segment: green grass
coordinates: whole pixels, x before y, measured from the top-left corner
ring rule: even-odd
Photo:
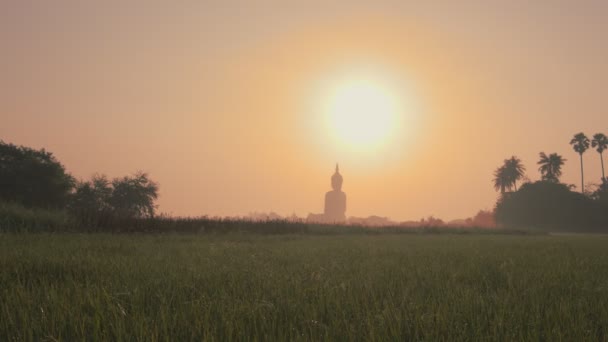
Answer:
[[[59,210],[50,210],[35,208],[26,208],[19,204],[0,201],[0,232],[24,232],[63,231],[68,230],[74,226],[74,220],[65,211]]]
[[[0,234],[0,340],[141,340],[360,340],[608,340],[608,236],[450,235],[381,234],[301,235],[265,235],[243,234],[213,235],[154,235]]]

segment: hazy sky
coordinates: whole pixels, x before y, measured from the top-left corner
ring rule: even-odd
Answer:
[[[340,162],[348,204],[347,216],[382,215],[398,220],[415,219],[432,214],[447,219],[466,217],[493,206],[497,196],[492,187],[492,172],[506,158],[516,154],[523,160],[531,180],[539,179],[536,162],[540,151],[561,153],[567,160],[562,181],[580,184],[579,160],[567,142],[575,132],[608,133],[608,39],[608,2],[604,1],[411,1],[182,1],[49,1],[5,0],[0,2],[0,140],[51,150],[77,178],[86,178],[97,172],[113,177],[144,170],[160,183],[160,211],[180,215],[239,215],[254,211],[274,211],[284,215],[321,212],[335,162]],[[362,151],[338,145],[320,115],[326,85],[352,75],[392,78],[402,86],[392,90],[404,101],[417,104],[404,109],[400,130],[379,149]],[[599,182],[600,156],[593,150],[584,155],[586,180]]]

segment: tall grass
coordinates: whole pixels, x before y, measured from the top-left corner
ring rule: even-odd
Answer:
[[[64,211],[33,208],[26,208],[21,205],[13,203],[7,203],[0,200],[0,232],[41,232],[64,231],[68,231],[75,228],[75,221]]]
[[[0,234],[0,340],[116,340],[120,341],[199,340],[530,340],[567,341],[604,340],[608,339],[608,236],[553,236],[404,234],[270,235],[248,234],[198,235]]]

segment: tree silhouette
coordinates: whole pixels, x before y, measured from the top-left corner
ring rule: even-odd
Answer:
[[[494,173],[494,187],[496,191],[500,190],[501,194],[504,194],[506,189],[510,188],[510,183],[507,174],[506,174],[504,166],[500,166]]]
[[[561,169],[562,166],[566,160],[561,156],[556,153],[553,153],[547,156],[544,152],[540,152],[540,161],[536,164],[540,165],[539,170],[541,172],[541,176],[542,180],[557,183],[559,183],[559,178],[562,174]]]
[[[525,168],[522,164],[520,159],[514,156],[509,159],[505,159],[504,164],[495,171],[494,176],[494,186],[497,191],[500,189],[501,193],[504,193],[507,188],[510,192],[514,188],[517,192],[517,181],[523,178],[525,170]]]
[[[94,175],[90,181],[81,181],[77,183],[70,203],[68,207],[69,211],[76,217],[81,225],[85,225],[91,227],[98,227],[103,225],[107,225],[112,212],[112,207],[107,203],[113,191],[110,181],[105,175]]]
[[[495,210],[495,215],[497,222],[511,226],[547,229],[552,230],[577,231],[589,229],[604,229],[606,222],[604,211],[593,199],[580,193],[571,191],[566,184],[543,181],[533,183],[527,183],[521,186],[520,190],[508,196],[503,196],[498,200]]]
[[[511,157],[511,158],[504,161],[505,173],[506,171],[507,175],[515,189],[517,192],[517,181],[523,178],[525,172],[525,168],[522,164],[520,159],[514,156]]]
[[[605,134],[601,133],[598,133],[594,135],[591,143],[593,148],[596,148],[596,150],[600,155],[602,171],[602,183],[605,183],[606,181],[604,170],[603,155],[603,151],[607,149],[608,147],[608,138]]]
[[[583,153],[590,147],[590,142],[588,138],[583,132],[577,134],[571,139],[570,143],[573,147],[574,151],[578,153],[580,157],[581,173],[581,192],[584,193],[584,178],[583,157]]]
[[[146,173],[138,172],[131,176],[126,176],[122,178],[116,178],[111,182],[112,188],[112,192],[107,201],[113,209],[115,214],[119,217],[123,218],[144,217],[153,217],[156,209],[154,202],[158,197],[158,184],[151,180]]]
[[[27,207],[60,208],[66,204],[74,185],[74,179],[65,169],[63,165],[56,159],[52,153],[43,149],[37,150],[27,147],[6,143],[0,140],[0,200],[19,203]]]

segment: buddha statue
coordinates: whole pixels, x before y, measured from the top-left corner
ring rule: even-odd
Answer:
[[[346,208],[346,194],[341,191],[343,180],[342,176],[339,172],[339,166],[336,164],[335,172],[331,178],[331,185],[333,190],[326,193],[325,198],[324,214],[324,218],[326,222],[343,222],[346,218],[345,214]]]

